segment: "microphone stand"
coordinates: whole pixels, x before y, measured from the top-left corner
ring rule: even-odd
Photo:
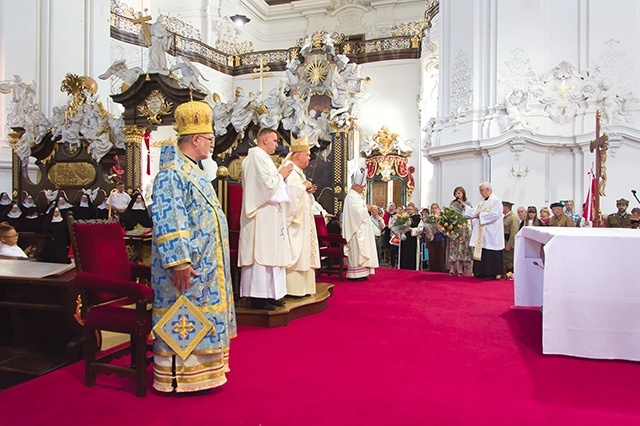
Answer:
[[[636,190],[631,190],[632,193],[634,197],[638,202],[639,204],[640,202],[640,198],[639,200],[636,192]]]

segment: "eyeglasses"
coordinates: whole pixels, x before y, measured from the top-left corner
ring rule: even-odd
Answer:
[[[18,234],[14,234],[16,235],[7,235],[1,238],[18,238]]]
[[[203,138],[211,142],[212,142],[214,138],[212,137],[210,138],[205,136],[199,135],[198,136],[198,137]]]

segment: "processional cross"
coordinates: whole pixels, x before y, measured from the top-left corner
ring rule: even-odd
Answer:
[[[271,69],[266,65],[267,63],[266,58],[263,56],[258,60],[259,68],[254,68],[252,72],[257,72],[260,74],[257,76],[252,76],[252,79],[260,78],[260,101],[263,102],[263,78],[273,77],[273,74],[267,72]]]
[[[601,111],[597,109],[596,120],[596,124],[595,139],[591,141],[589,148],[591,153],[595,151],[596,157],[595,161],[596,165],[595,175],[596,187],[596,191],[593,192],[593,206],[594,216],[593,227],[601,227],[600,219],[601,217],[600,204],[600,196],[605,196],[605,191],[607,177],[606,172],[606,153],[608,146],[608,135],[605,133],[601,135],[600,132],[600,127]]]
[[[142,28],[141,27],[143,34],[144,34],[147,41],[148,45],[151,45],[151,38],[150,27],[148,22],[152,19],[150,15],[145,16],[144,17],[142,12],[138,12],[139,17],[133,20],[132,22],[136,24],[140,24]],[[149,9],[144,9],[145,13]]]

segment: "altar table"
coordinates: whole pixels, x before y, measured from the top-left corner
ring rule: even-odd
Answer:
[[[602,359],[618,359],[640,361],[640,270],[637,260],[640,253],[640,231],[632,229],[590,228],[524,227],[516,236],[514,268],[515,282],[514,297],[516,306],[542,306],[543,318],[543,353]]]

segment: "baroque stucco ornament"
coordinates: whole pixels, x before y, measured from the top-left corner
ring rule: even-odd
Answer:
[[[499,97],[503,100],[490,110],[490,118],[496,120],[502,132],[506,132],[512,129],[526,129],[535,133],[538,129],[535,118],[546,117],[561,125],[572,122],[579,116],[585,114],[587,110],[597,108],[601,110],[603,125],[629,122],[629,110],[630,104],[638,101],[628,87],[628,82],[615,70],[628,65],[614,66],[612,62],[623,60],[624,56],[617,55],[610,51],[601,58],[607,65],[606,69],[598,66],[580,72],[570,62],[562,61],[548,72],[539,75],[535,73],[532,66],[521,49],[514,49],[511,60],[505,62],[505,70],[500,72],[499,87]],[[610,41],[606,45],[611,51],[617,47],[617,43]]]

